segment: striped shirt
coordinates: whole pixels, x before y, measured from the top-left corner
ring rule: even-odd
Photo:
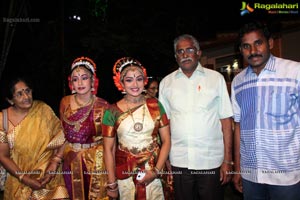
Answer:
[[[275,185],[291,185],[300,181],[300,95],[300,63],[285,59],[274,57],[272,54],[265,67],[257,77],[256,73],[249,66],[237,75],[236,75],[232,83],[232,100],[234,115],[234,121],[240,123],[241,136],[240,134],[241,174],[243,178],[253,182],[270,184]]]

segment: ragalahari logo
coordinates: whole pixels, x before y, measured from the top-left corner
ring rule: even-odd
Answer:
[[[241,10],[240,15],[242,16],[246,14],[248,14],[254,11],[254,9],[253,8],[248,5],[250,4],[247,4],[247,3],[243,1],[242,4],[242,8],[239,10]]]

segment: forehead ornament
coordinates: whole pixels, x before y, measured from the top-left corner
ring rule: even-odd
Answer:
[[[145,78],[144,82],[145,84],[146,85],[148,81],[147,77],[147,73],[145,68],[143,66],[138,60],[131,57],[125,57],[118,59],[115,63],[113,68],[113,72],[114,76],[113,77],[114,83],[119,91],[123,91],[124,89],[120,83],[121,81],[121,73],[126,67],[131,66],[135,66],[141,68],[143,72],[143,74]]]

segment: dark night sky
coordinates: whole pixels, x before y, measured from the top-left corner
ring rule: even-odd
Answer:
[[[15,74],[29,75],[35,86],[35,97],[43,100],[50,104],[54,110],[58,110],[58,103],[62,96],[69,93],[66,83],[69,68],[72,60],[79,56],[90,56],[97,64],[97,74],[100,79],[100,86],[98,94],[112,103],[121,96],[112,83],[112,68],[115,61],[119,58],[125,56],[131,56],[139,59],[147,69],[149,75],[162,77],[176,68],[175,60],[173,54],[173,39],[181,33],[190,33],[197,37],[200,41],[213,40],[218,32],[236,31],[242,22],[250,18],[257,18],[275,22],[285,18],[299,18],[299,14],[292,16],[268,16],[264,13],[252,14],[248,16],[240,16],[241,1],[232,2],[226,1],[207,1],[187,0],[182,1],[160,0],[100,0],[98,5],[95,0],[53,0],[49,1],[5,0],[1,3],[1,15],[3,19],[9,17],[9,7],[11,2],[15,2],[12,9],[15,17],[24,18],[36,18],[41,21],[34,23],[23,23],[9,24],[2,21],[0,28],[1,34],[0,40],[2,59],[3,64],[3,56],[7,54],[5,68],[1,75],[1,92],[5,81]],[[75,14],[81,15],[82,21],[70,20],[68,17]],[[10,49],[2,48],[11,41]],[[3,94],[0,105],[4,106]],[[289,0],[284,3],[297,2],[298,1]],[[8,31],[10,37],[4,35]],[[98,15],[93,11],[95,7]]]

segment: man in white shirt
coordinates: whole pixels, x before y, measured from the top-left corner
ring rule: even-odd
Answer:
[[[224,194],[223,185],[229,182],[231,177],[228,171],[232,170],[232,118],[233,113],[231,104],[224,77],[216,71],[205,68],[203,68],[199,61],[202,52],[200,49],[199,42],[191,35],[185,34],[178,37],[174,40],[174,46],[175,56],[179,69],[164,77],[159,86],[159,99],[163,105],[170,120],[171,132],[171,151],[169,157],[172,167],[174,182],[175,199],[180,200],[193,199],[218,200],[223,199]]]

